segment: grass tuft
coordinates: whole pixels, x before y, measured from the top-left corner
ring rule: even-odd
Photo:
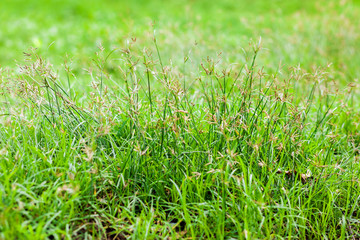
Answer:
[[[330,68],[316,68],[309,73],[299,67],[284,69],[280,65],[276,72],[268,72],[257,65],[257,56],[262,53],[260,41],[251,46],[252,59],[239,65],[226,65],[219,54],[215,59],[208,57],[197,66],[189,66],[191,55],[185,57],[181,66],[161,60],[161,50],[154,39],[156,55],[149,49],[138,52],[134,38],[128,48],[107,52],[102,46],[93,61],[94,67],[88,69],[90,90],[83,96],[79,94],[82,87],[67,62],[64,70],[54,67],[34,50],[25,54],[25,61],[15,70],[1,71],[1,82],[7,86],[2,92],[6,106],[1,114],[0,140],[0,238],[71,239],[118,239],[199,238],[212,239],[235,238],[242,239],[307,238],[315,239],[360,237],[358,220],[359,131],[359,116],[353,108],[354,84],[341,89],[329,77]],[[191,73],[187,68],[198,69]]]

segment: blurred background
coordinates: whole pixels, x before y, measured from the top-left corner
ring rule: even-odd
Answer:
[[[325,66],[331,62],[334,80],[345,83],[354,81],[359,77],[360,49],[360,0],[347,0],[335,1],[327,0],[270,0],[224,0],[220,1],[198,0],[178,0],[174,1],[148,0],[125,1],[107,0],[0,0],[0,66],[5,67],[15,67],[17,60],[22,60],[24,51],[31,47],[38,48],[41,55],[49,59],[55,66],[62,64],[66,55],[72,57],[75,63],[75,67],[80,69],[88,64],[101,43],[107,51],[117,48],[126,48],[131,38],[136,40],[139,51],[145,47],[153,48],[152,36],[155,28],[159,48],[165,61],[181,61],[190,51],[194,59],[200,59],[210,56],[215,56],[221,51],[223,61],[229,64],[243,62],[250,42],[262,39],[263,50],[257,63],[268,69],[276,69],[280,62],[286,66],[299,66],[310,70],[317,66]]]

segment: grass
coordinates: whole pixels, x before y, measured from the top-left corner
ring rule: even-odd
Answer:
[[[0,81],[2,101],[0,135],[0,239],[299,239],[356,239],[360,237],[359,218],[359,104],[357,79],[359,75],[357,50],[359,5],[356,1],[339,3],[296,1],[275,4],[262,1],[244,1],[242,6],[230,1],[214,4],[204,10],[204,1],[162,3],[158,1],[131,3],[109,1],[107,7],[94,0],[94,5],[64,1],[43,6],[20,1],[5,1],[2,17],[9,20],[0,28],[12,37],[0,43],[3,55]],[[154,26],[145,25],[151,20],[158,20]],[[11,59],[18,59],[24,50],[23,59],[14,63]],[[25,5],[22,10],[17,7],[20,2]],[[40,48],[25,50],[30,45]],[[28,28],[35,31],[20,31]]]

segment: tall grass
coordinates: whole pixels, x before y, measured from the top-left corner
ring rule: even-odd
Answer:
[[[356,123],[359,117],[351,104],[353,84],[343,90],[338,90],[327,77],[327,68],[317,68],[312,72],[305,72],[299,68],[280,69],[271,75],[256,65],[256,59],[261,50],[260,42],[253,45],[251,61],[225,67],[217,59],[205,58],[196,72],[188,72],[191,62],[188,55],[181,66],[167,65],[155,40],[155,53],[148,49],[136,55],[131,47],[118,51],[120,61],[102,48],[94,61],[94,68],[89,70],[92,91],[83,96],[77,95],[77,89],[82,89],[67,64],[64,76],[33,51],[26,54],[27,61],[16,71],[2,72],[3,96],[9,107],[3,109],[0,142],[0,239],[122,239],[129,237],[136,239],[182,238],[217,239],[270,239],[279,238],[324,239],[360,237],[358,220],[359,128]]]

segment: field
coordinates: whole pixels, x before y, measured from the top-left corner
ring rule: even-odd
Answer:
[[[220,1],[192,0],[163,1],[67,0],[0,0],[0,239],[360,239],[360,99],[359,95],[360,57],[360,2],[356,0],[327,1],[293,0],[224,0]]]

